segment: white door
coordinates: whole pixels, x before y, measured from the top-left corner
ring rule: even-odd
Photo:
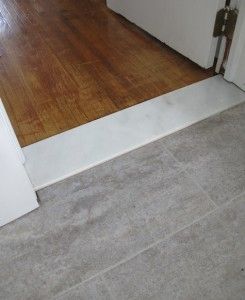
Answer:
[[[208,68],[213,66],[217,43],[217,39],[213,38],[213,32],[217,11],[221,8],[225,7],[225,0],[107,0],[108,7],[125,17],[157,38],[204,68]]]
[[[16,140],[9,122],[6,118],[5,110],[0,102],[0,227],[11,221],[16,219],[38,207],[37,199],[31,183],[26,173],[23,163],[23,157],[21,153],[21,150]]]
[[[239,13],[236,28],[234,35],[232,44],[228,60],[224,77],[229,81],[234,82],[238,86],[245,91],[245,0],[240,0],[237,5],[238,5]]]

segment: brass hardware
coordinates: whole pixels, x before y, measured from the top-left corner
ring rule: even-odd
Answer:
[[[224,9],[219,10],[216,15],[216,19],[214,29],[213,36],[216,37],[221,36],[223,33],[224,28],[225,24],[225,18],[227,13],[227,9],[226,8],[222,8]]]
[[[234,33],[238,15],[238,10],[236,9],[232,9],[228,7],[222,9],[217,12],[214,30],[213,35],[214,37],[218,37],[223,35],[230,39],[232,39],[232,37]]]
[[[235,29],[238,16],[238,11],[237,9],[233,9],[228,12],[227,22],[226,20],[226,22],[224,34],[228,39],[232,39]]]

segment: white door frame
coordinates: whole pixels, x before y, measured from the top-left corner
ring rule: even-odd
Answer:
[[[8,131],[8,135],[9,139],[17,154],[22,164],[26,163],[25,162],[25,158],[24,155],[14,131],[9,119],[7,113],[3,104],[2,100],[0,98],[0,119],[2,123],[2,124],[6,129]]]
[[[239,14],[237,22],[236,28],[233,39],[226,67],[225,76],[224,76],[226,80],[233,82],[236,80],[236,76],[241,63],[242,58],[244,54],[245,48],[245,0],[241,0],[237,3],[239,3]],[[245,82],[244,84],[244,89],[245,87]]]
[[[37,202],[37,197],[32,185],[28,177],[25,169],[23,165],[24,159],[24,155],[15,135],[2,103],[0,99],[0,227],[14,220],[35,209],[39,206]]]

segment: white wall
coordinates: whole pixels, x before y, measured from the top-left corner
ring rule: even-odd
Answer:
[[[141,27],[163,42],[205,68],[213,66],[213,60],[215,55],[217,40],[212,38],[213,31],[216,14],[219,8],[224,7],[225,0],[107,0],[108,7],[124,16],[134,23]]]
[[[36,196],[31,183],[26,173],[26,171],[22,163],[22,159],[14,141],[12,134],[10,134],[9,126],[6,126],[6,118],[2,116],[5,114],[0,113],[0,227],[11,221],[16,219],[25,214],[38,207]]]

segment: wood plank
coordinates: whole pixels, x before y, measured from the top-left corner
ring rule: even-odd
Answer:
[[[149,99],[212,76],[212,71],[205,71],[126,20],[107,9],[104,0],[89,0],[85,1],[67,0],[38,0],[8,1],[0,0],[0,47],[2,54],[0,61],[0,96],[3,100],[20,142],[24,146],[88,122]]]

